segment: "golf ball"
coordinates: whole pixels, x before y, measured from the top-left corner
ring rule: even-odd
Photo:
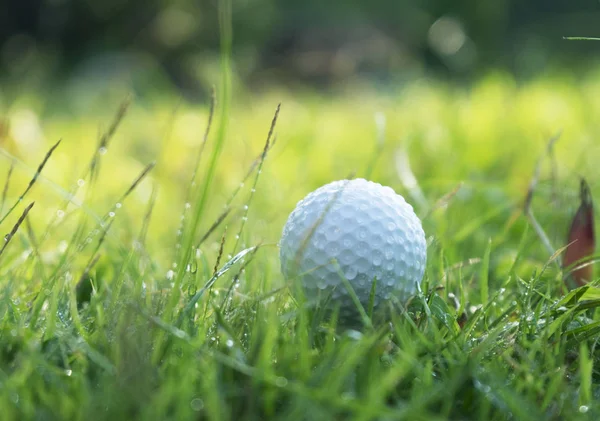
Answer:
[[[421,222],[407,202],[391,188],[363,179],[336,181],[320,187],[300,201],[290,215],[284,227],[280,244],[281,269],[285,278],[299,281],[308,300],[331,297],[329,302],[340,305],[340,322],[345,318],[353,318],[359,314],[351,293],[352,289],[365,310],[369,308],[372,285],[376,278],[373,312],[386,306],[381,304],[393,298],[404,301],[415,293],[423,277],[426,261],[426,241]]]

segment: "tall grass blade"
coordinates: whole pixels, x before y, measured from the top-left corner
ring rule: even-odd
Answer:
[[[25,209],[20,217],[15,224],[12,229],[8,234],[4,236],[4,243],[0,250],[0,258],[3,253],[23,222],[26,218],[31,209],[34,205],[35,202],[31,202]]]
[[[3,188],[2,195],[0,199],[0,214],[2,214],[7,198],[8,190],[10,184],[11,178],[14,168],[14,161],[11,161],[11,164],[8,171],[5,183]]]
[[[85,179],[89,175],[91,184],[97,180],[100,170],[100,159],[106,152],[112,139],[127,113],[132,101],[132,97],[128,96],[121,104],[118,109],[108,130],[101,135],[96,149],[94,153],[87,172],[83,178]]]
[[[43,169],[54,152],[61,142],[61,140],[59,140],[50,148],[39,165],[32,179],[31,179],[23,193],[21,194],[15,203],[0,220],[0,225],[24,199],[27,194],[35,184]]]
[[[480,294],[481,304],[485,306],[488,304],[489,298],[489,273],[490,257],[491,253],[492,243],[491,239],[489,239],[482,261],[481,269],[480,274]]]
[[[242,219],[239,230],[233,250],[234,255],[237,252],[238,246],[240,242],[245,224],[246,223],[250,205],[255,192],[264,162],[265,159],[270,146],[272,136],[275,129],[281,106],[281,104],[278,104],[273,118],[271,124],[263,150],[260,159],[258,166],[257,172],[252,186],[248,200],[244,208]]]
[[[186,273],[186,268],[192,254],[194,240],[197,234],[200,222],[203,218],[209,193],[226,137],[230,110],[231,82],[231,49],[232,43],[231,2],[226,0],[219,0],[218,4],[219,22],[221,41],[221,74],[222,78],[220,96],[220,116],[215,145],[203,182],[198,188],[195,198],[193,217],[190,224],[186,229],[184,240],[182,246],[182,253],[178,263],[170,300],[167,305],[166,312],[172,312],[180,296],[180,288]]]

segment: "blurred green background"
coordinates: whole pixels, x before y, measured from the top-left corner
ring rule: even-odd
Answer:
[[[490,68],[506,70],[520,78],[529,78],[553,69],[566,67],[577,74],[584,73],[597,62],[597,46],[592,43],[565,41],[564,36],[599,36],[600,4],[597,0],[497,0],[491,1],[469,0],[398,0],[232,0],[235,73],[247,86],[257,88],[277,82],[292,85],[327,87],[351,83],[358,77],[383,86],[427,75],[458,81],[467,81],[486,73]],[[140,89],[175,87],[189,100],[204,100],[215,78],[215,61],[219,53],[218,0],[4,0],[0,14],[0,76],[14,87],[79,91],[82,86],[106,85],[127,79]]]

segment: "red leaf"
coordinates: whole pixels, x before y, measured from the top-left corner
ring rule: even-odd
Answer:
[[[581,178],[580,191],[580,197],[581,203],[574,217],[568,234],[567,243],[568,245],[563,260],[563,268],[571,268],[580,266],[585,262],[581,261],[593,255],[595,250],[595,239],[592,196],[587,182]],[[589,264],[572,272],[571,277],[577,286],[581,286],[592,280],[593,274],[593,266]]]

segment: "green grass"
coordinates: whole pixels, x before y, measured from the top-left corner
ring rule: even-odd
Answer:
[[[0,405],[3,419],[146,419],[169,420],[202,419],[412,420],[453,419],[596,419],[600,416],[597,338],[600,334],[600,291],[596,282],[574,291],[565,291],[559,255],[551,254],[565,245],[566,231],[578,204],[579,175],[587,177],[594,197],[599,197],[600,73],[592,73],[581,82],[565,76],[546,76],[523,85],[502,74],[492,74],[467,89],[422,80],[382,93],[374,89],[352,90],[331,96],[275,89],[252,96],[233,87],[218,89],[212,129],[203,141],[211,107],[180,104],[172,97],[133,99],[130,105],[112,102],[116,117],[111,117],[105,99],[75,113],[44,106],[37,96],[25,96],[2,110],[8,128],[0,133],[0,185],[7,187],[0,207],[1,231],[7,234],[22,220],[0,256]],[[298,200],[320,185],[353,174],[387,184],[405,196],[422,218],[428,241],[428,264],[421,292],[387,324],[344,333],[320,312],[306,312],[292,282],[280,275],[277,242],[286,218]],[[523,215],[523,204],[538,161],[542,163],[531,206],[535,221]],[[49,147],[62,138],[26,195],[21,199]],[[283,103],[272,137],[268,137],[277,105]],[[545,145],[559,131],[562,135],[548,154]]]

